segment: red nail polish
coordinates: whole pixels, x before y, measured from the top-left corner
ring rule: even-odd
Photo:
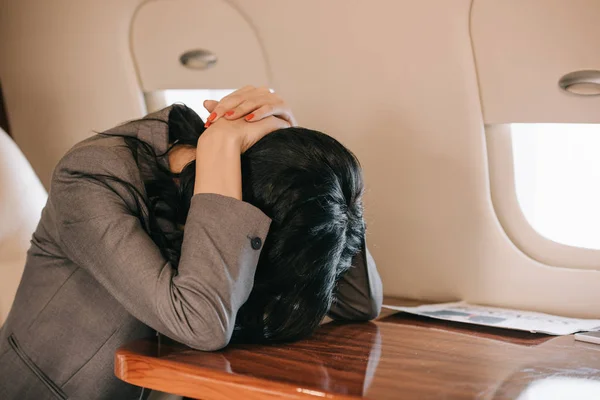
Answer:
[[[217,116],[217,114],[213,112],[209,115],[209,116],[207,120],[209,123],[214,121],[214,120]]]
[[[246,121],[249,121],[253,119],[254,118],[254,114],[252,113],[248,115],[245,118]]]
[[[234,114],[234,111],[232,110],[228,111],[225,113],[225,116],[230,116]]]
[[[211,124],[211,122],[206,122],[204,126],[206,128],[208,128]]]

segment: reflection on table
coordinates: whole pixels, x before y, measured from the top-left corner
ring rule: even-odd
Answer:
[[[115,370],[118,377],[133,384],[204,400],[238,399],[313,398],[346,399],[368,398],[373,399],[466,399],[501,400],[508,399],[531,400],[546,399],[545,392],[571,391],[577,399],[595,398],[600,383],[600,346],[575,342],[572,336],[556,337],[434,321],[405,314],[395,314],[371,323],[346,324],[334,323],[324,324],[312,338],[296,343],[272,346],[248,345],[233,345],[222,351],[213,353],[198,352],[177,344],[159,345],[154,341],[137,341],[119,350],[116,356]]]

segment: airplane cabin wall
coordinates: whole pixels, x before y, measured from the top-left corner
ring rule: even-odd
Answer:
[[[138,64],[152,56],[152,43],[135,34],[151,28],[150,17],[161,7],[206,7],[207,14],[214,16],[211,4],[228,15],[222,26],[229,26],[234,11],[247,25],[253,54],[241,52],[255,67],[246,79],[259,83],[265,80],[290,103],[302,125],[327,132],[356,152],[364,168],[367,187],[366,206],[369,245],[378,263],[386,294],[431,300],[464,299],[481,303],[546,311],[566,315],[600,317],[600,274],[594,270],[580,270],[547,266],[527,256],[510,241],[498,220],[491,201],[484,126],[477,66],[471,39],[471,0],[418,0],[336,1],[218,0],[93,1],[0,0],[5,11],[0,17],[0,73],[13,135],[46,185],[53,165],[71,145],[97,130],[143,115],[140,88],[155,90],[170,87],[207,88],[206,72],[199,71],[182,83],[174,53],[155,58],[161,62]],[[237,48],[236,34],[206,28],[199,13],[197,28],[186,19],[184,40],[191,46],[211,48],[217,37],[225,50]],[[235,76],[219,75],[219,85],[239,86]],[[163,21],[179,32],[182,21]],[[573,7],[571,0],[561,0],[562,7]],[[160,26],[158,30],[169,32],[171,27]],[[578,0],[580,7],[592,7]],[[135,71],[142,71],[140,83]]]
[[[0,78],[13,137],[34,168],[43,184],[48,188],[52,170],[62,155],[75,143],[93,134],[93,130],[99,131],[107,129],[120,122],[142,116],[145,109],[131,58],[128,38],[131,19],[140,0],[73,1],[69,0],[0,0]]]

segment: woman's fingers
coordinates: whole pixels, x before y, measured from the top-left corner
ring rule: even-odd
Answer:
[[[243,102],[235,108],[227,111],[224,115],[224,117],[230,120],[234,120],[243,117],[248,121],[252,122],[259,121],[270,116],[275,116],[288,122],[293,126],[297,125],[294,117],[290,109],[278,95],[271,93],[249,99]]]
[[[207,120],[208,124],[216,122],[220,118],[228,111],[236,107],[247,99],[252,97],[256,97],[256,93],[257,91],[262,93],[263,89],[258,89],[252,86],[246,86],[240,89],[239,89],[225,97],[219,101],[216,107],[212,111]]]
[[[274,105],[268,104],[269,105],[264,105],[259,108],[245,117],[246,120],[250,122],[257,121],[261,120],[270,116],[274,116],[287,122],[291,126],[296,126],[295,120],[288,107],[282,102],[282,103]]]
[[[219,102],[215,100],[205,100],[203,103],[204,108],[210,113],[212,113],[214,109],[215,109]],[[205,123],[204,127],[207,128],[212,124],[206,120]]]
[[[278,95],[273,93],[267,88],[256,88],[252,86],[246,86],[225,97],[219,102],[208,100],[204,103],[206,109],[211,113],[207,120],[205,127],[207,127],[221,118],[225,118],[228,120],[236,120],[243,117],[246,121],[253,122],[260,121],[268,117],[273,116],[286,121],[292,126],[296,126],[297,123],[290,109]]]
[[[215,108],[218,104],[219,102],[215,100],[205,100],[203,104],[204,108],[210,113],[212,113]]]
[[[275,111],[284,109],[285,105],[283,101],[278,96],[268,93],[270,94],[261,95],[257,97],[253,97],[246,100],[241,103],[236,107],[229,110],[225,113],[225,119],[234,120],[243,117],[248,121],[252,120],[257,121],[267,116],[272,115]],[[255,112],[264,106],[265,108],[260,114],[261,118],[258,118],[259,114]]]

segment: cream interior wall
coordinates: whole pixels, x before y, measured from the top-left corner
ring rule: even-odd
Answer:
[[[74,144],[98,130],[106,129],[117,123],[144,115],[145,109],[132,63],[128,37],[131,19],[140,0],[73,1],[69,0],[0,0],[0,74],[13,136],[47,188],[52,170],[63,153]]]
[[[526,308],[571,315],[600,317],[600,276],[597,272],[565,269],[544,265],[526,256],[513,245],[500,226],[491,203],[483,120],[476,69],[470,34],[470,0],[436,0],[318,1],[237,0],[228,2],[250,23],[265,52],[264,60],[271,73],[270,85],[289,101],[302,124],[332,134],[354,150],[364,166],[368,188],[366,200],[369,229],[368,240],[380,268],[386,294],[437,300],[464,299],[484,303]],[[3,8],[11,11],[0,16],[0,72],[15,138],[47,184],[51,168],[68,146],[88,135],[91,129],[101,129],[144,113],[129,47],[128,30],[138,1],[55,1],[29,0],[17,2],[2,0]],[[196,87],[202,79],[189,78],[189,88]],[[169,0],[174,8],[191,0]],[[163,68],[174,60],[166,61],[146,68]],[[167,76],[161,85],[169,85]]]

